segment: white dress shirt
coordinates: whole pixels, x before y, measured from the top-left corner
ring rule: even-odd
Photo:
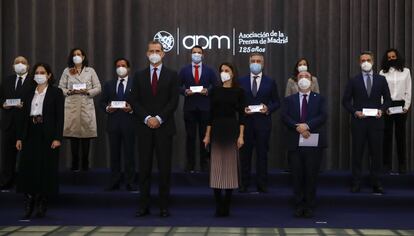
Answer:
[[[201,79],[202,69],[203,65],[202,67],[202,62],[198,63],[200,64],[194,64],[196,63],[192,62],[192,72],[194,79],[195,77],[195,65],[197,65],[200,67],[198,68],[199,74],[199,79]]]
[[[18,82],[20,76],[22,79],[22,85],[23,85],[26,78],[28,74],[29,73],[24,73],[26,74],[20,75],[22,76],[16,75],[15,85],[15,89],[16,89]]]
[[[262,76],[262,72],[260,72],[260,73],[256,75],[252,73],[251,73],[250,77],[251,87],[252,89],[253,87],[254,76],[258,76],[256,80],[257,86],[257,91],[259,91],[261,80]]]
[[[116,90],[115,92],[119,91],[118,90],[119,85],[122,79],[125,81],[122,82],[124,86],[124,93],[125,93],[127,85],[128,80],[128,76],[124,77],[126,78],[122,78],[118,77],[118,80],[116,86]]]
[[[411,101],[411,77],[409,68],[405,68],[401,71],[395,70],[392,66],[387,73],[384,73],[382,69],[379,74],[385,76],[386,79],[388,84],[391,96],[392,101],[405,101],[404,109],[408,109],[410,107]]]
[[[35,94],[32,100],[31,107],[30,116],[37,116],[42,115],[44,99],[45,99],[46,92],[48,87],[46,87],[43,91],[42,93],[39,93],[37,89],[35,90]]]

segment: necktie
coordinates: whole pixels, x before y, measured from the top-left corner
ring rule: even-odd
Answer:
[[[22,77],[18,77],[18,81],[16,86],[15,91],[18,91],[22,86]]]
[[[306,97],[307,97],[307,94],[303,94],[302,103],[301,111],[301,115],[300,120],[302,123],[306,121],[307,115],[307,105],[308,105]]]
[[[257,88],[257,78],[260,76],[253,76],[254,80],[253,79],[252,90],[253,97],[256,97],[258,89]]]
[[[194,65],[195,70],[194,75],[194,77],[196,85],[198,85],[200,80],[199,75],[199,65]]]
[[[157,92],[157,87],[158,77],[156,72],[158,68],[154,67],[153,76],[152,74],[152,79],[151,83],[152,91],[153,96],[155,96]]]
[[[366,74],[367,77],[365,78],[367,79],[366,82],[366,87],[368,96],[370,96],[371,91],[372,87],[372,82],[370,74]]]
[[[123,100],[124,98],[124,86],[123,81],[124,83],[124,79],[121,79],[118,86],[117,92],[117,96],[118,100]]]

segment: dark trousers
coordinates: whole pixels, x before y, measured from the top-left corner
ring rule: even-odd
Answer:
[[[352,166],[353,184],[360,184],[362,175],[362,162],[364,151],[365,145],[368,144],[368,148],[369,152],[370,162],[371,184],[374,186],[380,186],[381,184],[379,178],[381,174],[382,160],[382,152],[383,136],[384,132],[382,124],[383,120],[375,118],[371,118],[357,119],[359,120],[353,118],[351,125],[352,127]]]
[[[139,178],[140,200],[140,205],[141,209],[149,208],[150,203],[150,199],[151,177],[154,152],[157,159],[158,173],[160,208],[164,209],[168,208],[170,192],[171,161],[172,155],[171,151],[172,149],[172,136],[164,133],[159,130],[152,130],[148,128],[139,131],[138,144],[139,142]]]
[[[72,169],[79,169],[79,160],[80,162],[79,154],[79,150],[81,147],[82,159],[82,169],[86,170],[89,169],[89,150],[90,142],[91,138],[70,138],[71,145],[72,161]]]
[[[292,174],[293,187],[294,197],[296,207],[309,208],[315,207],[316,190],[317,182],[317,178],[322,158],[322,152],[320,148],[304,147],[298,147],[298,149],[293,151],[289,151],[289,155]]]
[[[2,132],[2,146],[1,157],[2,165],[1,180],[0,185],[6,188],[11,188],[14,184],[16,169],[16,158],[17,154],[16,143],[16,129],[12,127]]]
[[[393,142],[394,124],[395,126],[395,132],[396,144],[398,160],[398,168],[404,168],[406,164],[406,124],[407,114],[394,114],[392,115],[385,115],[384,120],[385,124],[384,128],[383,163],[384,167],[391,171],[392,167],[393,147]],[[404,106],[404,101],[393,101],[391,106]]]
[[[254,148],[256,152],[256,181],[258,187],[267,187],[268,169],[268,154],[269,146],[270,130],[258,130],[251,127],[246,126],[245,131],[245,144],[241,150],[240,158],[242,170],[241,177],[243,187],[248,187],[251,182],[251,168],[253,152]]]
[[[126,128],[113,131],[109,131],[108,133],[110,149],[111,179],[111,185],[116,185],[120,183],[122,178],[121,163],[121,154],[123,154],[124,170],[124,180],[126,184],[133,184],[135,177],[135,163],[134,156],[135,140],[135,136],[134,129],[130,128],[131,129]]]
[[[208,170],[208,152],[204,147],[203,140],[205,135],[207,123],[209,118],[209,111],[204,111],[196,110],[194,111],[184,111],[184,117],[186,133],[186,155],[187,159],[186,168],[188,170],[194,170],[196,165],[195,161],[195,157],[197,128],[198,128],[199,139],[200,161],[200,170]]]

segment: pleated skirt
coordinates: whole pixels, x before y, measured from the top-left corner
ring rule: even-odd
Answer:
[[[211,157],[210,165],[211,163],[210,174],[210,187],[218,189],[237,189],[239,186],[239,152],[236,144],[221,145],[217,143],[211,143]]]

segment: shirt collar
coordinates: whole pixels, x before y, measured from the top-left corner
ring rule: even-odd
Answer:
[[[16,78],[22,77],[23,80],[25,80],[28,74],[28,72],[26,72],[26,73],[20,76],[16,74]]]
[[[253,76],[258,76],[258,79],[261,79],[262,77],[262,73],[264,72],[260,72],[260,73],[256,75],[257,74],[250,73],[250,77],[253,78],[255,77]]]
[[[363,71],[362,73],[364,76],[369,75],[372,77],[373,73],[373,70],[372,70],[368,72]]]
[[[118,81],[121,81],[123,79],[125,83],[126,82],[128,81],[128,76],[127,76],[123,78],[122,78],[118,77]]]
[[[39,93],[37,89],[35,89],[35,94],[38,95],[44,95],[46,92],[48,88],[48,86],[46,86],[42,93]]]
[[[201,62],[197,64],[196,64],[193,62],[192,61],[192,65],[193,69],[195,65],[197,65],[199,66],[200,69],[202,66],[202,62]]]
[[[157,72],[160,72],[162,69],[162,65],[164,64],[161,64],[156,67],[157,68]],[[150,71],[152,72],[155,67],[151,64],[150,65]]]
[[[300,98],[301,97],[305,94],[307,95],[308,98],[310,94],[310,91],[307,92],[307,93],[303,93],[299,91]]]

